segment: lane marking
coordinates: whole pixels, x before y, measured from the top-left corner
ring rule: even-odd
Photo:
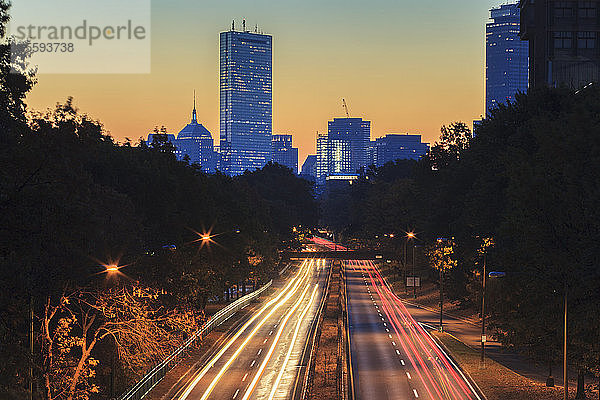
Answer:
[[[390,334],[388,334],[388,336],[391,340],[392,339],[392,335]]]
[[[257,360],[253,360],[250,366],[251,369],[254,365],[255,365],[256,361]]]
[[[419,398],[419,396],[416,389],[413,389],[413,392],[415,396],[415,398]]]
[[[248,374],[249,373],[246,373],[242,379],[242,382],[245,382],[246,378],[247,380]]]
[[[409,372],[408,371],[406,372],[408,379],[412,379],[412,378]]]
[[[285,316],[282,317],[279,329],[264,359],[259,367],[257,372],[243,395],[242,400],[248,400],[255,388],[274,351],[289,320],[296,310],[304,300],[310,286],[311,285],[307,285],[297,301]],[[318,285],[316,285],[313,294],[314,294]]]
[[[239,392],[239,390],[238,388],[233,396],[233,398],[234,400],[237,396]]]
[[[400,355],[400,352],[397,348],[396,350],[396,354],[399,355]]]
[[[258,356],[260,356],[261,352],[262,352],[262,348],[258,350],[257,355]]]
[[[272,335],[273,331],[272,330],[269,332],[269,336]]]
[[[250,325],[272,306],[275,306],[271,310],[254,329],[250,332],[249,337],[242,344],[217,375],[201,399],[206,399],[220,378],[228,367],[242,350],[246,343],[276,310],[282,306],[298,289],[300,285],[309,275],[310,269],[313,264],[313,259],[307,264],[308,260],[305,260],[300,267],[297,274],[288,283],[279,294],[264,305],[251,319],[247,321],[227,343],[209,362],[196,376],[179,398],[179,400],[186,400],[198,383],[204,376],[216,363]]]
[[[402,365],[404,366],[405,364],[404,360],[402,359],[400,360]]]
[[[396,345],[395,341],[392,341],[392,344],[395,348],[396,346]]]
[[[263,342],[263,344],[266,344],[268,340],[268,338],[266,338]]]

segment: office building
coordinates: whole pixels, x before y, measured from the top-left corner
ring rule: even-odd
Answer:
[[[292,144],[292,135],[283,134],[272,135],[272,161],[281,165],[283,165],[291,169],[296,175],[298,172],[298,148],[294,148]]]
[[[429,143],[423,143],[421,139],[421,135],[399,134],[389,134],[371,142],[370,151],[371,158],[370,165],[380,167],[389,162],[406,159],[417,160],[428,153],[429,147]]]
[[[598,43],[598,36],[600,29],[600,25],[598,8],[600,0],[586,1],[546,1],[522,0],[520,4],[521,21],[520,32],[521,38],[529,42],[529,82],[530,88],[548,86],[553,87],[566,86],[574,89],[578,89],[592,82],[598,82],[600,75],[600,55]]]
[[[486,115],[500,103],[514,102],[514,97],[517,92],[526,92],[528,87],[529,53],[528,42],[522,41],[519,35],[520,27],[520,13],[519,4],[506,4],[490,10],[492,21],[486,24]]]
[[[236,31],[233,25],[231,30],[220,34],[220,138],[221,168],[227,175],[239,175],[245,171],[261,168],[271,160],[272,112],[272,36],[248,31],[243,27],[243,31]]]
[[[334,120],[328,122],[328,130],[327,134],[318,134],[317,139],[317,153],[316,182],[318,186],[324,185],[328,177],[335,175],[341,175],[339,176],[361,174],[368,165],[368,149],[370,142],[370,121],[363,120],[362,118],[334,118]]]
[[[316,161],[316,172],[315,177],[317,186],[321,186],[325,184],[326,178],[328,174],[329,168],[329,148],[328,135],[324,133],[317,133],[317,141],[316,146],[317,150]]]
[[[317,157],[316,155],[308,155],[303,163],[301,172],[300,176],[310,181],[314,182],[316,179]]]
[[[196,164],[200,166],[202,170],[208,173],[216,172],[218,160],[218,154],[214,149],[212,135],[204,126],[197,121],[197,113],[194,99],[194,104],[191,122],[182,129],[177,136],[173,134],[166,134],[167,139],[174,147],[174,153],[177,159],[181,161],[187,160],[191,164]],[[151,145],[157,133],[152,133],[148,135],[147,144]]]
[[[328,122],[328,139],[330,143],[331,160],[330,169],[330,173],[349,173],[354,174],[364,169],[368,165],[367,155],[367,151],[370,140],[370,121],[362,120],[362,118],[334,118],[334,120]]]
[[[182,160],[187,158],[191,164],[198,164],[206,172],[215,172],[217,168],[217,155],[214,150],[214,142],[211,133],[201,124],[197,120],[197,113],[194,100],[194,105],[191,122],[188,124],[179,132],[175,143],[176,149],[175,153],[178,159]]]

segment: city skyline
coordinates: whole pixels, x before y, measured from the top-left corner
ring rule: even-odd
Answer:
[[[169,3],[153,2],[152,73],[147,75],[95,75],[91,82],[88,75],[39,75],[38,84],[26,100],[32,109],[42,111],[71,96],[82,111],[101,121],[109,132],[120,142],[128,138],[134,141],[146,136],[156,126],[165,125],[169,132],[176,132],[189,121],[187,114],[179,111],[189,108],[189,93],[196,88],[198,95],[198,120],[214,133],[216,145],[219,129],[219,33],[228,29],[233,18],[240,27],[244,14],[250,28],[256,26],[274,36],[273,132],[291,132],[299,149],[300,162],[315,151],[316,131],[325,132],[330,118],[345,116],[340,101],[345,96],[352,115],[373,121],[372,139],[391,132],[406,132],[423,135],[425,141],[432,142],[438,137],[440,125],[456,120],[470,121],[484,113],[484,33],[490,7],[501,3],[497,1],[482,2],[471,0],[458,4],[438,3],[432,12],[432,1],[417,4],[383,1],[372,7],[356,1],[345,5],[335,2],[317,6],[314,2],[257,3],[250,9],[240,1],[202,9],[188,1],[178,0],[175,12],[168,9]],[[350,66],[342,60],[358,53],[360,58]],[[411,14],[426,18],[428,22],[417,24]],[[439,70],[418,67],[434,61]],[[403,9],[399,17],[390,11]],[[371,78],[359,81],[366,73]],[[137,112],[138,107],[148,111],[143,113]],[[307,111],[298,114],[299,106]],[[453,29],[458,22],[460,30]]]

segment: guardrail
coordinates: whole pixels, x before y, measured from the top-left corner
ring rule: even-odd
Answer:
[[[160,363],[151,370],[139,381],[118,398],[118,400],[141,400],[162,380],[167,373],[181,361],[194,342],[204,335],[209,333],[215,328],[227,320],[238,311],[246,306],[255,299],[272,285],[272,280],[259,289],[239,299],[225,307],[213,315],[202,327],[186,340],[183,344]]]

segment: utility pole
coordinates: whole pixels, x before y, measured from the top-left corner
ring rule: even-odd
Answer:
[[[486,325],[485,318],[486,318],[485,311],[485,306],[486,284],[486,260],[487,252],[488,251],[484,250],[483,272],[482,285],[482,303],[481,312],[482,320],[481,343],[481,363],[485,366],[485,344],[486,340],[485,331],[485,323]]]
[[[439,331],[443,333],[443,306],[444,302],[443,289],[443,282],[444,276],[443,272],[444,268],[443,265],[440,269],[440,310],[439,327]]]
[[[412,262],[413,266],[412,270],[413,280],[413,298],[416,299],[416,284],[415,265],[415,244],[413,243],[412,253],[413,257]]]
[[[33,400],[33,373],[34,351],[34,322],[33,299],[33,295],[30,294],[30,302],[29,306],[30,316],[30,352],[29,375],[29,388],[30,400]]]
[[[564,293],[564,320],[563,355],[563,373],[564,395],[564,400],[568,400],[568,382],[567,361],[567,330],[568,326],[567,319],[568,300],[567,293],[567,284],[565,278]]]

